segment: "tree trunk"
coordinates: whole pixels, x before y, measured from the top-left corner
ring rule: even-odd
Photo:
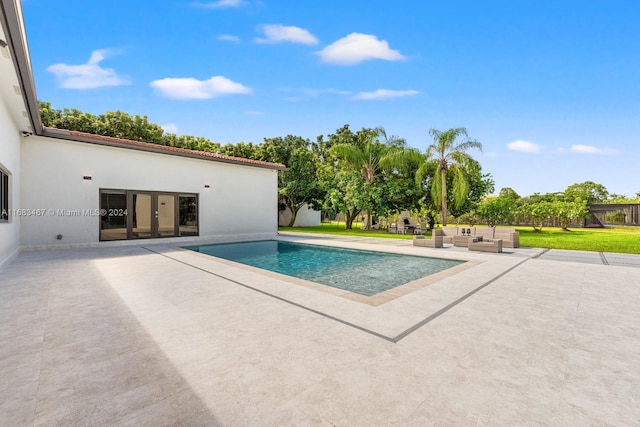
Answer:
[[[289,222],[288,227],[293,227],[297,216],[298,209],[295,210],[295,212],[292,208],[292,213],[291,218]]]
[[[447,226],[447,198],[446,175],[446,170],[441,170],[441,195],[442,217],[442,226]]]
[[[294,224],[297,217],[297,214],[304,204],[305,203],[299,203],[290,205],[285,203],[285,204],[290,210],[292,214],[289,222],[287,226],[288,227],[294,227]]]
[[[360,212],[361,211],[355,210],[352,212],[347,211],[345,214],[345,217],[346,229],[351,230],[353,222],[357,216]]]
[[[371,210],[367,210],[367,219],[365,229],[369,231],[371,228],[372,223]]]

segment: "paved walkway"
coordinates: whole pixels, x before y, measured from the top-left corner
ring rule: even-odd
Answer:
[[[560,261],[576,262],[594,264],[635,267],[640,267],[640,255],[602,252],[594,252],[567,250],[562,250],[552,249],[540,255],[540,259]]]
[[[89,425],[268,425],[422,426],[427,425],[637,425],[640,418],[640,309],[640,271],[633,256],[628,265],[614,265],[611,254],[604,254],[608,265],[581,262],[579,258],[524,248],[504,254],[476,254],[456,249],[413,248],[409,242],[287,236],[280,238],[310,240],[316,243],[464,259],[474,266],[377,306],[363,303],[166,246],[24,252],[0,272],[0,425],[84,426]]]

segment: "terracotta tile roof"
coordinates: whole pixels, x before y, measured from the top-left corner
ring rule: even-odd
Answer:
[[[222,154],[187,149],[137,141],[123,139],[75,131],[46,127],[44,127],[43,136],[111,146],[130,149],[135,149],[165,154],[169,154],[187,157],[198,158],[215,161],[280,170],[285,170],[287,167],[281,164],[230,156]]]

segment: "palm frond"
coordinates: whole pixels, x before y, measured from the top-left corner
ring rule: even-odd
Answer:
[[[463,142],[462,142],[455,146],[454,151],[461,151],[465,152],[470,150],[473,149],[478,149],[481,153],[482,151],[482,144],[476,140],[470,139]]]
[[[380,166],[387,170],[398,169],[405,169],[412,164],[421,164],[425,162],[425,156],[415,149],[405,149],[397,148],[389,150],[385,155],[383,155],[380,160]]]
[[[429,134],[433,137],[434,141],[438,141],[440,139],[440,135],[443,133],[441,131],[432,128],[432,129],[429,130]]]
[[[469,162],[473,160],[471,156],[465,152],[460,151],[450,152],[451,156],[450,157],[452,161],[452,164],[457,164],[455,165],[462,166],[468,164]]]
[[[454,204],[458,207],[463,204],[468,194],[469,189],[467,180],[462,169],[455,164],[450,167],[449,171],[453,176],[453,181],[452,179],[453,187],[452,192]]]
[[[416,172],[415,180],[417,185],[421,185],[422,181],[428,176],[432,176],[436,173],[437,165],[432,161],[425,161],[421,163]]]
[[[355,169],[359,170],[362,166],[366,162],[368,157],[365,152],[358,147],[352,144],[344,143],[338,143],[331,148],[331,153],[348,164]]]
[[[441,200],[442,190],[441,192],[442,184],[442,174],[437,172],[433,175],[433,181],[431,187],[431,193],[433,201],[437,201]]]

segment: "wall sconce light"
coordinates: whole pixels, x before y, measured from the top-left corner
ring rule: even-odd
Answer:
[[[204,187],[205,188],[209,189],[210,187],[210,185],[209,184],[205,184]]]
[[[92,180],[92,176],[88,175],[84,175],[83,178],[83,180],[90,180],[88,181]]]

